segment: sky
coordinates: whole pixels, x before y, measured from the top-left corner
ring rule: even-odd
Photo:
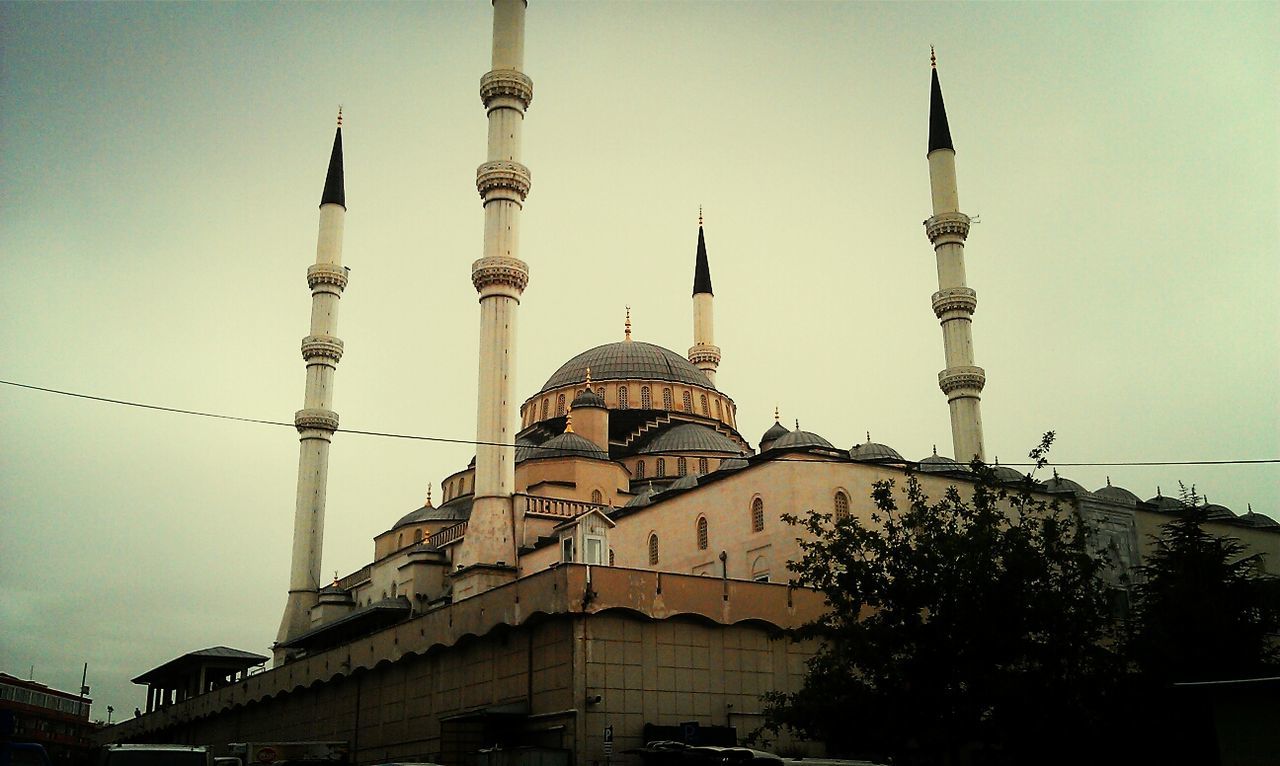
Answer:
[[[1114,464],[1060,470],[1092,490],[1109,480],[1145,498],[1192,483],[1213,502],[1280,517],[1280,465],[1123,466],[1118,462],[1279,459],[1280,193],[1280,6],[1266,3],[533,3],[527,15],[526,68],[536,89],[522,144],[534,183],[522,216],[521,255],[532,272],[519,312],[516,394],[521,401],[576,352],[622,338],[625,305],[631,307],[636,338],[684,352],[692,342],[691,284],[700,204],[715,290],[718,385],[737,401],[740,431],[756,443],[775,411],[845,448],[870,436],[913,459],[950,451],[949,413],[935,376],[943,366],[941,332],[929,306],[937,271],[921,222],[931,214],[926,154],[930,44],[935,45],[955,145],[962,210],[979,217],[966,246],[967,278],[980,297],[973,327],[976,362],[988,372],[982,403],[988,457],[1016,464],[1047,430],[1057,431],[1053,462]],[[468,270],[481,251],[483,213],[473,175],[485,156],[486,124],[477,86],[489,63],[491,12],[487,3],[245,3],[5,3],[0,6],[0,380],[118,399],[283,422],[302,406],[304,371],[298,343],[307,332],[318,207],[338,104],[343,104],[347,210],[344,262],[352,269],[337,328],[347,350],[336,373],[335,405],[344,428],[474,439],[479,311]],[[185,652],[223,644],[268,655],[285,605],[296,485],[297,433],[285,428],[143,410],[0,385],[0,670],[74,691],[87,661],[96,718],[132,710],[145,696],[129,679]],[[339,434],[332,445],[323,572],[347,574],[372,559],[372,541],[473,455],[469,445]]]

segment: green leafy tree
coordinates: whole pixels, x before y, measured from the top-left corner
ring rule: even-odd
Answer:
[[[800,635],[822,640],[800,692],[765,696],[766,731],[784,728],[826,743],[830,753],[893,759],[895,763],[961,763],[975,757],[989,763],[1047,763],[1066,756],[1085,739],[1113,686],[1119,665],[1106,640],[1110,623],[1102,574],[1105,562],[1091,553],[1089,528],[1070,511],[1031,496],[1029,479],[1020,490],[1000,487],[987,466],[974,463],[979,479],[971,494],[952,485],[939,500],[930,500],[915,477],[908,477],[901,491],[892,480],[875,483],[870,524],[854,516],[840,520],[813,511],[787,520],[803,529],[800,560],[789,563],[796,584],[822,590],[830,607],[824,616],[802,630]],[[1054,435],[1050,432],[1031,456],[1041,468]]]
[[[1280,628],[1280,605],[1277,601],[1277,580],[1262,573],[1261,554],[1246,555],[1246,547],[1236,538],[1216,535],[1203,528],[1209,513],[1194,488],[1182,487],[1182,499],[1187,508],[1164,526],[1141,570],[1142,580],[1137,589],[1128,653],[1147,680],[1156,683],[1217,679],[1236,679],[1276,672],[1276,635]]]

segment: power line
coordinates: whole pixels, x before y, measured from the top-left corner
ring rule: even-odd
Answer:
[[[0,379],[0,384],[47,393],[136,408],[187,415],[281,427],[296,428],[293,423],[171,407],[73,392]],[[1134,467],[1157,466],[1234,465],[1280,464],[1280,458],[1263,459],[1091,462],[1052,462],[1047,465],[1063,467]],[[519,447],[532,450],[541,449],[557,450],[536,445],[518,445],[513,443],[482,441],[477,440],[354,429],[337,428],[335,432],[375,437],[479,446]],[[1035,463],[1000,463],[1007,467],[1033,467]],[[799,458],[777,457],[777,461],[810,462]]]

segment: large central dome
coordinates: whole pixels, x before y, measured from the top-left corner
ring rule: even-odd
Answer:
[[[595,347],[575,356],[560,367],[546,382],[539,393],[565,386],[584,382],[589,367],[592,381],[634,379],[663,381],[691,384],[711,389],[715,388],[701,370],[692,365],[687,359],[668,349],[644,342],[624,340]]]

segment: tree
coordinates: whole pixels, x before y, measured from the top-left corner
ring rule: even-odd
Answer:
[[[1117,675],[1118,663],[1107,642],[1110,619],[1101,574],[1106,562],[1090,553],[1089,528],[1071,511],[1032,497],[1030,477],[1018,491],[1001,488],[988,467],[974,462],[979,479],[971,496],[952,485],[938,501],[929,500],[916,477],[908,476],[901,497],[893,480],[876,482],[869,525],[854,516],[840,520],[813,511],[787,520],[803,529],[801,560],[790,562],[795,584],[823,591],[830,609],[799,634],[821,640],[800,692],[768,694],[765,701],[766,730],[790,729],[806,737],[825,741],[830,752],[854,756],[892,758],[895,763],[950,763],[966,758],[965,751],[983,750],[986,762],[1050,762],[1087,738],[1082,727],[1093,727]],[[1030,456],[1042,467],[1054,435],[1050,431]]]
[[[1194,488],[1182,487],[1182,499],[1187,508],[1164,526],[1145,565],[1139,569],[1143,580],[1138,584],[1128,653],[1148,682],[1159,684],[1181,681],[1237,679],[1275,672],[1277,652],[1273,637],[1280,631],[1280,606],[1277,602],[1277,579],[1262,575],[1261,554],[1245,555],[1246,547],[1236,538],[1215,535],[1203,529],[1209,513]]]

